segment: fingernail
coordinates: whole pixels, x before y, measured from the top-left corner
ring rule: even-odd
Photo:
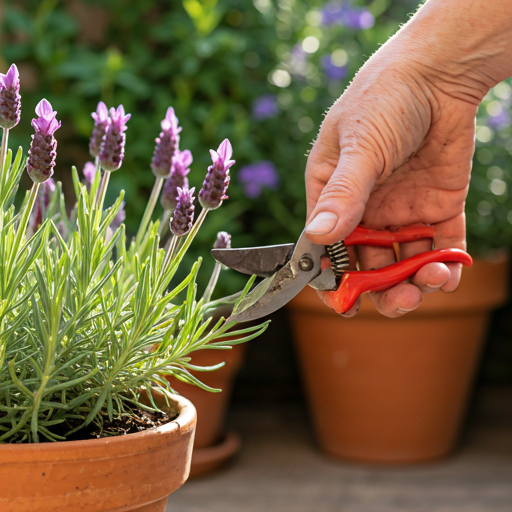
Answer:
[[[402,313],[406,313],[414,311],[416,308],[411,309],[397,308],[397,311]]]
[[[338,217],[335,213],[329,212],[321,212],[307,225],[306,230],[307,233],[321,235],[330,233],[336,226],[338,221]]]

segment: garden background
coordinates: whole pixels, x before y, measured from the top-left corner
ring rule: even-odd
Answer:
[[[57,135],[59,147],[55,178],[62,181],[65,189],[71,189],[71,164],[81,169],[90,158],[86,147],[94,123],[90,115],[100,99],[110,107],[121,103],[132,116],[127,134],[127,149],[122,168],[112,175],[107,204],[124,188],[130,200],[126,221],[128,231],[134,234],[154,181],[149,165],[161,122],[169,105],[174,107],[182,128],[180,149],[191,149],[194,159],[189,177],[192,186],[200,186],[209,162],[209,151],[227,136],[232,142],[237,163],[233,168],[228,200],[220,211],[208,218],[188,258],[205,255],[202,283],[206,282],[214,261],[207,255],[219,229],[232,233],[235,247],[291,242],[302,232],[305,219],[305,195],[303,177],[307,154],[326,110],[343,91],[359,67],[417,9],[417,0],[336,1],[314,0],[198,0],[165,1],[147,0],[6,0],[1,10],[0,69],[3,73],[13,61],[20,71],[24,113],[21,123],[11,134],[11,143],[28,149],[30,138],[30,114],[41,97],[46,97],[58,112],[63,124]],[[475,256],[512,245],[512,198],[511,194],[512,130],[510,126],[511,84],[506,80],[489,93],[478,111],[476,138],[477,144],[467,210],[469,252]],[[509,306],[496,314],[484,369],[484,380],[512,383],[512,330]],[[231,271],[222,276],[219,293],[231,293],[241,288],[245,278]]]

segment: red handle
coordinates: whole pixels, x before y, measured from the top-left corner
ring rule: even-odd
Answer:
[[[394,231],[387,231],[367,228],[363,226],[359,226],[349,235],[345,238],[344,242],[346,246],[355,245],[368,245],[382,247],[392,247],[393,243],[398,243],[409,242],[429,238],[434,239],[435,234],[435,230],[434,226],[422,224],[416,224],[403,227]]]
[[[465,252],[458,249],[438,249],[413,256],[402,261],[376,270],[364,271],[348,271],[343,274],[339,288],[335,291],[325,292],[320,292],[323,300],[331,309],[340,314],[349,310],[360,295],[365,292],[385,290],[409,278],[423,266],[432,262],[458,262],[468,266],[472,266],[472,258]]]

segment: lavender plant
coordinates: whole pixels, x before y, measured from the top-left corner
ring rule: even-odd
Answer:
[[[102,209],[109,175],[121,166],[125,147],[126,116],[122,106],[111,110],[105,119],[106,105],[99,104],[90,146],[96,159],[95,168],[87,167],[86,184],[82,184],[75,167],[72,171],[77,203],[70,216],[67,212],[60,184],[51,181],[56,154],[55,131],[60,125],[50,103],[43,99],[36,109],[38,116],[33,122],[35,131],[28,159],[24,161],[21,148],[14,154],[7,149],[8,131],[15,125],[3,123],[2,154],[0,184],[0,443],[62,441],[94,422],[101,434],[104,422],[142,410],[159,411],[151,396],[155,389],[167,396],[172,390],[164,374],[172,374],[179,379],[212,391],[191,374],[189,370],[213,370],[219,367],[199,368],[191,365],[189,356],[193,351],[208,348],[228,350],[233,341],[220,340],[228,330],[240,343],[258,336],[268,324],[233,330],[235,324],[221,319],[213,326],[208,315],[221,304],[238,304],[252,285],[252,278],[242,293],[212,302],[210,292],[199,300],[196,296],[196,282],[201,260],[196,261],[185,279],[175,285],[172,279],[209,209],[225,197],[229,168],[232,164],[230,142],[224,141],[214,156],[215,180],[206,180],[201,193],[207,204],[194,222],[193,190],[184,185],[178,191],[177,206],[171,221],[171,236],[168,249],[160,247],[159,221],[149,222],[139,241],[128,242],[123,223],[124,192],[108,208]],[[9,79],[0,76],[0,114],[7,119],[17,118],[19,111],[19,94],[11,104],[11,111],[3,110],[6,99],[20,88],[15,65]],[[18,211],[14,205],[15,196],[25,167],[34,183]],[[143,389],[149,397],[149,403],[140,401]]]

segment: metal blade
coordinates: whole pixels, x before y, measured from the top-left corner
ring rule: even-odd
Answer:
[[[290,260],[295,244],[288,244],[248,248],[212,249],[211,253],[216,260],[230,268],[242,273],[251,275],[255,274],[261,277],[271,277]]]
[[[246,322],[263,317],[279,309],[292,299],[311,281],[321,273],[320,259],[325,253],[325,246],[317,245],[309,241],[303,233],[297,243],[290,261],[273,276],[264,280],[247,295],[237,309],[236,313],[230,317],[228,321]]]

